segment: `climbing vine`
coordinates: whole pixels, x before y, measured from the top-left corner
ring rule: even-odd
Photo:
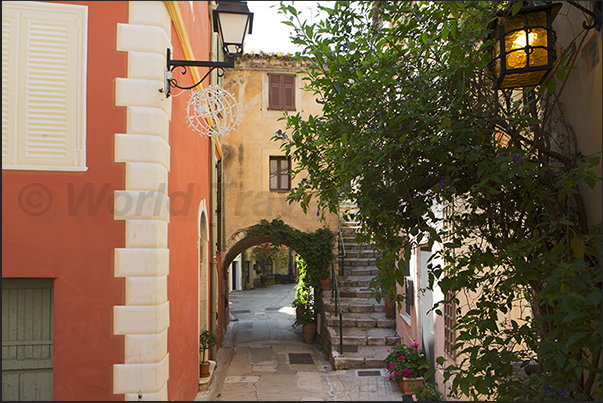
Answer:
[[[329,265],[334,257],[333,251],[334,243],[334,234],[329,228],[322,228],[311,233],[307,233],[293,228],[286,224],[281,219],[275,219],[272,221],[262,220],[248,231],[248,236],[253,238],[267,235],[271,237],[273,247],[279,247],[284,244],[292,248],[303,258],[307,265],[308,282],[311,286],[316,287],[320,284],[320,280],[328,278],[329,274]]]

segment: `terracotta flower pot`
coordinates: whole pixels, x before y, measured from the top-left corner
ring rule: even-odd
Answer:
[[[305,343],[310,344],[313,342],[316,331],[316,323],[312,322],[313,323],[307,323],[302,326],[302,329],[303,339]]]
[[[331,291],[332,287],[332,281],[330,278],[325,280],[320,280],[322,289],[324,291]]]
[[[252,286],[251,284],[245,284],[245,290],[250,290]]]
[[[412,389],[413,386],[419,386],[423,385],[424,381],[424,377],[420,377],[416,378],[403,378],[403,380],[399,382],[399,385],[405,395],[412,395],[415,393]]]
[[[208,362],[201,362],[200,365],[200,377],[208,377],[210,374],[210,363]]]
[[[304,306],[300,306],[302,305],[296,307],[296,317],[298,320],[301,316],[303,312],[304,308]]]

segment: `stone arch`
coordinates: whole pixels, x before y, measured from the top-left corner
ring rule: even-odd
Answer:
[[[313,234],[302,231],[285,223],[281,219],[276,219],[271,222],[266,220],[262,220],[257,224],[237,230],[228,240],[226,244],[227,247],[222,259],[222,269],[226,270],[239,253],[251,247],[265,243],[276,243],[290,247],[303,257],[310,264],[309,256],[305,256],[304,243],[300,242],[300,238],[312,237],[313,235],[317,234],[319,230]],[[255,228],[273,229],[277,228],[276,232],[269,230],[263,231],[258,235],[256,230],[255,234],[251,234]],[[283,232],[291,234],[291,238],[282,235],[278,229],[286,229]],[[332,253],[333,244],[330,247]],[[310,238],[316,241],[317,238]],[[325,228],[324,230],[331,231]]]
[[[265,235],[254,237],[248,235],[248,231],[255,226],[250,226],[250,227],[239,229],[234,233],[227,244],[229,246],[222,260],[222,270],[225,272],[234,259],[242,252],[246,249],[265,243],[272,243],[275,238],[269,235]]]

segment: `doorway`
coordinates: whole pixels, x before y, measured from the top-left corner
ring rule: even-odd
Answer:
[[[53,400],[53,279],[12,279],[2,278],[2,401],[44,401]]]

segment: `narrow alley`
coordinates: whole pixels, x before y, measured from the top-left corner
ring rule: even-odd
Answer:
[[[320,350],[316,340],[313,344],[305,344],[302,339],[301,328],[293,328],[295,313],[291,305],[295,292],[295,284],[284,284],[244,291],[235,291],[230,294],[230,311],[233,318],[227,330],[225,342],[218,351],[216,371],[208,391],[198,393],[195,401],[338,401],[395,401],[410,400],[402,394],[398,385],[388,380],[385,369],[362,370],[352,369],[334,371]]]

